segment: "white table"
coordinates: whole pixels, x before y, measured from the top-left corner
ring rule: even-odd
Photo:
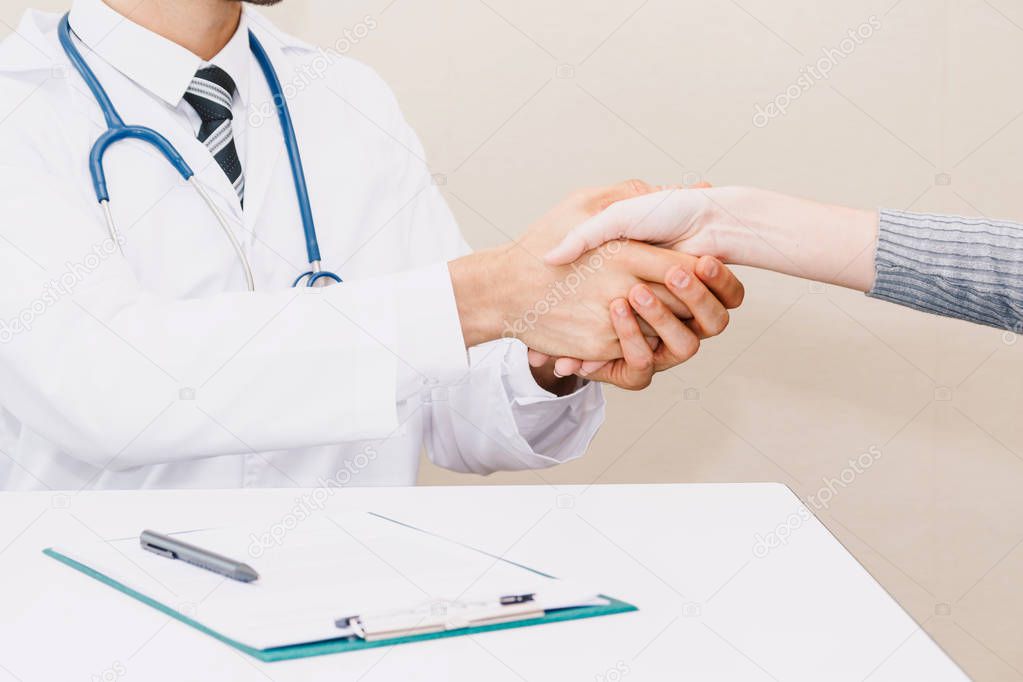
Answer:
[[[963,673],[783,485],[771,484],[568,487],[486,487],[319,490],[323,515],[351,509],[376,510],[553,574],[583,579],[609,594],[640,606],[634,613],[278,663],[262,664],[39,553],[42,548],[75,538],[131,536],[144,527],[168,530],[227,525],[262,531],[295,521],[296,500],[315,491],[279,490],[0,494],[0,681],[135,680],[244,680],[282,682],[293,680],[468,680],[475,681],[619,680],[966,680]]]

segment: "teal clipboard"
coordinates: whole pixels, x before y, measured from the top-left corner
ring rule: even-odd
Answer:
[[[438,639],[457,636],[477,634],[492,631],[562,622],[624,613],[638,610],[636,606],[605,595],[599,595],[608,601],[607,605],[575,607],[550,611],[541,617],[502,623],[497,623],[393,638],[368,641],[353,636],[265,649],[257,649],[243,644],[207,627],[176,610],[129,587],[51,548],[45,548],[44,554],[199,631],[259,660],[266,662],[288,660]]]

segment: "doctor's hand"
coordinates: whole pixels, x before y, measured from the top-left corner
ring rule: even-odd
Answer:
[[[553,372],[558,376],[578,374],[592,380],[610,383],[628,389],[646,388],[654,373],[671,368],[686,361],[698,351],[702,340],[721,334],[730,322],[729,310],[741,305],[745,290],[740,281],[715,258],[706,256],[696,260],[692,272],[680,266],[669,271],[665,280],[665,288],[688,308],[692,318],[679,320],[666,311],[660,301],[645,294],[643,285],[637,285],[629,294],[629,302],[613,301],[609,311],[623,347],[623,358],[610,363],[562,357],[553,362]],[[636,326],[632,322],[636,315],[651,326],[658,337],[636,336]],[[546,355],[530,350],[529,363],[536,366],[551,362]],[[645,340],[647,348],[639,348],[638,340]]]

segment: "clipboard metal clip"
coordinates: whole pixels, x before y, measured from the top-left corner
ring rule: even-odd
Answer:
[[[535,594],[518,594],[499,597],[497,601],[477,601],[465,602],[457,600],[438,599],[423,603],[411,609],[364,616],[350,616],[337,619],[334,624],[337,628],[349,630],[364,641],[371,641],[421,635],[459,629],[539,618],[545,616],[545,610],[535,603]]]

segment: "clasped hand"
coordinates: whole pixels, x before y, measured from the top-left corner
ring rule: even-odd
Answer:
[[[713,256],[696,256],[635,241],[615,239],[626,231],[609,236],[616,224],[601,213],[615,202],[651,194],[658,189],[637,180],[611,187],[578,191],[553,209],[529,229],[521,239],[507,247],[502,257],[518,259],[525,270],[515,279],[532,283],[530,287],[510,287],[503,292],[502,310],[520,310],[519,316],[504,319],[503,335],[519,338],[530,348],[530,362],[535,372],[546,367],[560,377],[578,373],[592,379],[635,390],[648,386],[654,374],[685,362],[699,350],[701,340],[720,334],[729,323],[729,310],[742,304],[744,287],[729,269]]]

